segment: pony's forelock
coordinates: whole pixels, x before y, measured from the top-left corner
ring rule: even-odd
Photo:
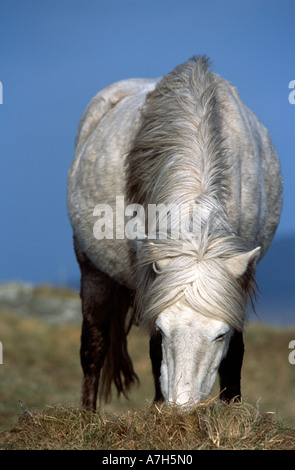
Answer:
[[[246,318],[246,304],[249,299],[252,304],[255,296],[255,270],[250,267],[240,279],[236,279],[230,274],[225,265],[225,260],[242,252],[236,237],[231,236],[209,241],[206,250],[203,246],[201,251],[194,250],[194,246],[190,244],[181,251],[178,243],[145,243],[144,251],[146,255],[137,266],[137,275],[138,283],[136,287],[135,308],[137,322],[149,329],[152,330],[159,314],[180,300],[187,303],[199,314],[225,322],[235,329],[242,331]],[[159,260],[166,260],[165,267],[159,267]]]

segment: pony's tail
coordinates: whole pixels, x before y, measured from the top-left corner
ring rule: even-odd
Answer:
[[[113,382],[117,390],[117,394],[119,397],[121,393],[127,398],[131,386],[139,381],[138,377],[134,371],[132,362],[127,349],[127,336],[132,325],[132,316],[128,320],[128,315],[129,305],[128,296],[121,286],[114,294],[112,301],[112,310],[111,314],[109,346],[108,350],[101,373],[99,388],[99,400],[108,403],[111,398],[112,384]]]

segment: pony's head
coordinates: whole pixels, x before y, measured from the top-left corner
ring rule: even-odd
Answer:
[[[160,335],[162,351],[160,373],[160,387],[165,401],[177,404],[193,404],[202,401],[211,392],[222,360],[226,355],[233,332],[243,330],[246,314],[246,304],[254,285],[254,267],[260,252],[260,247],[230,256],[221,250],[222,241],[220,239],[200,257],[187,253],[159,259],[146,267],[146,283],[141,277],[141,285],[145,285],[145,292],[141,291],[141,308],[139,308],[139,323],[144,324],[149,328],[151,335]]]

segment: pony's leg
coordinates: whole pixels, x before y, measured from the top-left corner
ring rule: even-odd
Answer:
[[[83,374],[81,404],[86,409],[96,410],[97,395],[100,373],[102,367],[108,350],[110,340],[109,336],[110,324],[109,298],[111,293],[111,288],[112,284],[108,276],[98,270],[83,252],[75,239],[74,243],[76,255],[81,271],[81,289],[80,293],[82,304],[83,321],[81,338],[80,357]]]
[[[81,403],[83,407],[93,410],[96,410],[98,387],[100,387],[100,397],[106,400],[110,397],[112,381],[116,387],[119,394],[123,393],[125,397],[131,385],[139,380],[133,369],[132,363],[127,350],[127,337],[131,324],[132,318],[127,321],[127,316],[131,299],[129,290],[116,282],[96,267],[81,249],[76,239],[74,237],[74,246],[81,273],[81,295],[83,319],[81,341],[80,355],[83,372],[82,395]]]
[[[223,359],[219,368],[220,398],[222,401],[229,402],[232,400],[240,401],[241,397],[241,371],[244,353],[243,333],[235,331],[230,341],[229,348],[226,357]]]
[[[163,401],[164,399],[161,389],[160,384],[160,371],[162,360],[162,338],[160,333],[155,333],[150,339],[150,357],[152,364],[152,369],[154,380],[155,390],[155,394],[154,401]]]

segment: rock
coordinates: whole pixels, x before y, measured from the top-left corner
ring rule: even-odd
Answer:
[[[66,324],[67,323],[80,323],[82,318],[81,311],[81,302],[77,292],[66,289],[57,288],[50,286],[36,286],[32,284],[19,282],[0,283],[0,311],[7,310],[19,315],[26,316],[32,316],[37,317],[50,323]]]

